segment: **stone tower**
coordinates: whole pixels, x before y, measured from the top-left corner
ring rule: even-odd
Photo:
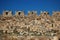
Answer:
[[[11,17],[12,15],[12,11],[10,11],[6,10],[8,11],[3,11],[3,16],[6,17]]]
[[[22,11],[16,11],[15,16],[24,16],[24,12]]]

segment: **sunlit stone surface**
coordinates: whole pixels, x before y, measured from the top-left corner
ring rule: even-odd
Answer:
[[[28,15],[24,15],[24,12],[22,11],[16,11],[15,15],[12,15],[12,11],[3,11],[3,13],[4,14],[0,15],[0,40],[60,40],[60,12],[59,11],[53,12],[52,16],[50,16],[48,12],[44,11],[43,13],[42,11],[40,15],[37,15],[37,11],[28,11]]]

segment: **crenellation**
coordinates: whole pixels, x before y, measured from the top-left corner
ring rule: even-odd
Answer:
[[[41,15],[49,15],[49,12],[45,11],[41,12]]]
[[[40,16],[42,17],[46,17],[49,16],[47,17],[51,16],[48,14],[50,13],[45,11],[41,13]]]
[[[54,10],[52,16],[56,15],[60,15],[60,12],[58,11],[55,12]]]
[[[9,11],[7,11],[9,10],[3,11],[3,15],[2,13],[3,17],[11,17],[12,15],[12,11]]]
[[[41,13],[38,17],[37,12],[38,11],[28,11],[28,15],[26,16],[25,17],[24,11],[16,11],[15,15],[13,17],[12,12],[13,11],[4,11],[3,14],[4,15],[0,17],[0,35],[3,35],[1,36],[0,37],[3,37],[0,39],[6,38],[4,37],[7,36],[7,40],[10,40],[8,39],[13,40],[13,39],[20,40],[60,40],[60,12],[53,12],[53,15],[51,16],[50,17],[49,12],[43,11],[45,12],[41,12]],[[6,13],[7,12],[9,13]],[[20,12],[20,13],[19,14],[19,12]],[[57,16],[57,14],[58,14],[58,15]],[[55,17],[55,15],[56,15],[56,16]],[[4,39],[4,40],[5,40],[6,39]]]
[[[24,16],[24,12],[22,11],[16,11],[15,16]]]
[[[32,16],[32,14],[36,16],[38,16],[37,13],[37,11],[28,11],[28,15],[25,15],[25,12],[23,11],[15,11],[15,14],[13,15],[17,16]],[[3,11],[2,15],[5,16],[13,16],[12,11],[6,10],[4,11]],[[47,15],[45,16],[49,15],[50,17],[49,12],[45,11],[41,11],[39,16],[43,16]],[[53,11],[52,14],[52,16],[60,15],[60,11]],[[1,15],[0,14],[0,16],[1,16]]]
[[[37,11],[28,11],[28,16],[37,16]]]

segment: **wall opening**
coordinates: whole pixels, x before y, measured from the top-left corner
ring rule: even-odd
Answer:
[[[22,14],[20,13],[22,12],[18,12],[18,15]]]
[[[33,15],[33,12],[32,13]]]
[[[43,14],[46,15],[46,13]]]
[[[8,12],[6,12],[6,15],[8,15]]]

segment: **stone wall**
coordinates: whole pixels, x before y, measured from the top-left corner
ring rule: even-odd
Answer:
[[[4,11],[2,15],[0,17],[0,33],[1,37],[0,35],[0,40],[55,40],[55,36],[56,38],[56,40],[60,40],[60,12],[59,11],[55,12],[54,11],[51,17],[48,12],[44,11],[45,12],[41,12],[40,16],[39,14],[38,16],[36,11],[30,11],[29,10],[28,15],[24,15],[24,12],[22,11],[16,11],[15,16],[14,14],[13,16],[11,11]],[[9,13],[6,13],[7,12]],[[19,14],[19,12],[20,12],[20,13]]]

